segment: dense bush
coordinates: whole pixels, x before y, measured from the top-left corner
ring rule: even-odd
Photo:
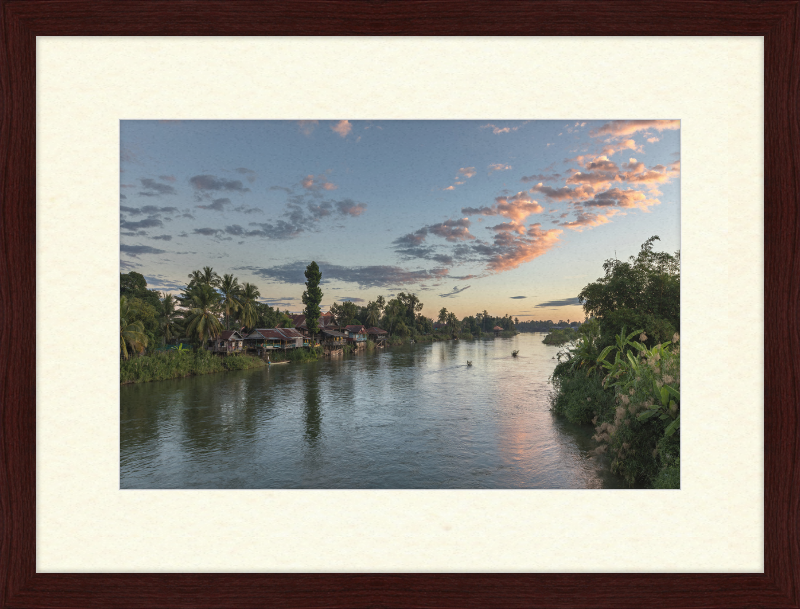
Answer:
[[[558,355],[559,363],[554,370],[552,381],[555,391],[551,401],[553,411],[576,423],[591,422],[595,427],[596,453],[608,455],[612,470],[631,484],[643,484],[657,488],[680,488],[680,404],[679,289],[679,254],[653,253],[652,246],[657,236],[644,243],[639,254],[628,262],[609,260],[604,263],[605,276],[586,286],[579,296],[587,314],[593,317]],[[549,344],[564,344],[566,336],[553,331],[543,341]]]
[[[556,329],[551,331],[550,333],[546,335],[542,342],[545,344],[559,346],[565,344],[578,338],[578,331],[570,328],[566,328],[562,329]]]
[[[598,417],[613,411],[615,406],[613,393],[604,389],[601,377],[597,374],[593,373],[588,376],[582,373],[574,374],[569,371],[569,362],[565,362],[558,365],[553,376],[553,384],[556,390],[552,397],[551,406],[554,412],[564,416],[571,422],[581,424],[588,424]]]
[[[231,370],[239,370],[267,365],[262,360],[256,357],[241,355],[222,357],[203,350],[196,350],[183,352],[175,351],[159,352],[126,360],[120,360],[120,383],[128,383],[147,382]]]

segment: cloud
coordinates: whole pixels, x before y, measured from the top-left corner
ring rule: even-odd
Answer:
[[[355,217],[360,215],[367,209],[367,205],[363,203],[357,203],[350,199],[346,199],[336,202],[336,206],[337,210],[340,214]]]
[[[439,294],[440,297],[445,298],[453,297],[470,288],[471,286],[470,287],[469,285],[462,288],[458,288],[458,286],[456,286],[451,290],[453,291],[443,294]]]
[[[305,189],[314,191],[325,190],[329,191],[337,189],[338,186],[328,181],[327,180],[324,175],[314,176],[310,174],[301,180],[301,184]]]
[[[198,234],[206,236],[216,236],[222,232],[220,229],[208,228],[193,229],[193,234]]]
[[[480,127],[482,129],[487,128],[491,128],[493,134],[499,134],[508,133],[516,131],[526,124],[529,121],[525,121],[524,123],[515,127],[499,127],[493,124],[484,125]]]
[[[133,257],[137,257],[141,254],[162,254],[166,251],[148,246],[136,245],[132,245],[120,244],[120,251],[124,253],[128,254]]]
[[[526,296],[514,296],[509,298],[513,299],[525,299],[528,297]]]
[[[501,163],[496,163],[488,165],[489,173],[490,174],[495,171],[503,171],[510,170],[513,168],[510,165]]]
[[[568,306],[580,305],[579,299],[576,297],[571,298],[567,298],[559,300],[555,300],[549,301],[535,305],[536,308],[550,308]]]
[[[133,215],[142,215],[140,214],[157,215],[163,213],[175,213],[179,211],[176,207],[160,207],[149,205],[139,208],[135,208],[124,206],[120,206],[121,212],[127,213]]]
[[[245,175],[246,179],[251,183],[255,181],[257,177],[257,173],[253,170],[244,167],[240,167],[235,169],[235,171],[241,174]]]
[[[158,240],[171,241],[173,236],[169,235],[159,235],[157,236],[150,237],[151,239]]]
[[[571,201],[582,200],[590,198],[595,195],[592,186],[581,185],[575,188],[563,187],[557,189],[546,186],[540,183],[530,189],[530,192],[535,192],[543,194],[549,199],[557,201],[562,201],[566,200]]]
[[[319,120],[301,120],[297,122],[300,130],[305,136],[310,136],[319,124]]]
[[[158,177],[163,181],[170,182],[175,182],[176,178],[172,175],[162,175]]]
[[[352,302],[355,303],[362,302],[366,302],[365,299],[353,297],[341,297],[337,300]]]
[[[592,199],[582,202],[582,205],[586,207],[610,207],[631,208],[635,207],[648,212],[648,208],[659,203],[658,199],[648,199],[645,194],[637,190],[632,189],[622,190],[618,188],[614,188],[603,192],[597,193]]]
[[[536,174],[529,176],[523,176],[520,181],[527,182],[537,182],[556,181],[561,179],[562,175],[557,173],[551,174]]]
[[[128,261],[122,260],[121,259],[119,263],[120,269],[133,269],[138,268],[142,265]]]
[[[653,136],[655,137],[653,137],[647,138],[647,142],[650,143],[655,143],[661,140],[659,139],[661,138]]]
[[[332,130],[339,135],[344,138],[351,132],[352,128],[352,124],[347,120],[341,120],[335,124],[337,125],[331,126]]]
[[[216,176],[203,174],[194,176],[189,179],[189,182],[196,191],[203,196],[209,196],[213,192],[224,191],[237,192],[241,193],[250,192],[249,188],[244,187],[240,180],[229,180],[222,178],[217,178]]]
[[[530,227],[524,237],[508,232],[500,232],[495,235],[493,244],[483,251],[487,257],[487,268],[495,274],[513,269],[546,253],[559,241],[558,236],[564,231],[557,229],[542,230],[540,224],[536,223]]]
[[[468,218],[463,218],[456,220],[450,220],[424,227],[431,233],[452,242],[476,239],[469,232],[470,222]]]
[[[196,208],[204,209],[221,212],[225,211],[225,206],[231,204],[231,200],[228,198],[217,198],[219,199],[214,199],[212,203],[208,205],[197,205]]]
[[[503,223],[494,226],[488,227],[484,227],[488,230],[493,230],[497,232],[504,231],[515,232],[519,234],[524,234],[526,231],[526,227],[522,224],[518,223],[514,221]]]
[[[617,137],[633,134],[640,131],[644,131],[652,129],[657,131],[670,130],[676,130],[680,128],[680,120],[619,120],[609,122],[597,129],[589,131],[592,137],[606,136]]]
[[[517,222],[520,222],[532,214],[542,212],[543,208],[540,204],[531,198],[524,190],[511,197],[496,197],[495,202],[491,207],[473,208],[462,208],[461,212],[467,216],[474,215],[501,215]]]
[[[621,211],[618,209],[611,209],[602,214],[590,212],[578,212],[574,221],[560,223],[560,227],[568,228],[580,232],[585,228],[590,228],[611,222],[610,218]]]
[[[141,196],[150,196],[148,197],[167,195],[174,195],[178,193],[172,185],[161,183],[149,178],[141,178],[140,181],[145,190],[138,193]]]
[[[475,167],[464,167],[466,168],[461,168],[458,170],[458,174],[461,175],[465,176],[466,178],[470,178],[477,174]]]
[[[139,221],[133,222],[122,219],[120,223],[120,228],[124,230],[134,231],[145,228],[163,227],[163,222],[158,217],[150,216],[149,217]]]
[[[335,280],[357,284],[363,288],[399,286],[418,283],[428,280],[444,279],[450,271],[446,268],[436,268],[428,270],[408,270],[395,266],[374,266],[348,267],[323,263],[319,263],[324,283]],[[305,283],[304,271],[308,263],[304,260],[267,268],[249,267],[240,267],[236,270],[247,270],[265,279],[283,283],[301,284]]]
[[[264,213],[262,209],[254,207],[250,208],[244,205],[242,205],[233,209],[233,211],[242,213],[247,214]]]

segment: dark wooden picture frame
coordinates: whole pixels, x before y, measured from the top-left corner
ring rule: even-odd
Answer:
[[[800,95],[800,0],[753,2],[680,1],[646,2],[577,0],[573,2],[412,0],[393,2],[301,0],[291,2],[221,1],[0,0],[3,39],[0,48],[0,79],[3,105],[0,138],[0,304],[0,458],[0,607],[236,607],[295,606],[612,607],[800,607],[800,432],[799,403],[800,299]],[[765,36],[765,192],[765,410],[764,414],[765,574],[52,574],[36,573],[36,405],[33,324],[36,302],[35,36],[139,35],[158,36],[381,35],[642,36]]]

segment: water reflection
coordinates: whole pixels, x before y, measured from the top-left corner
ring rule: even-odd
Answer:
[[[597,488],[621,486],[591,454],[591,430],[567,425],[549,412],[549,379],[557,349],[541,344],[542,336],[528,334],[506,339],[449,342],[408,346],[305,364],[296,364],[121,387],[121,486],[125,488]],[[520,349],[519,358],[510,357],[513,349]]]

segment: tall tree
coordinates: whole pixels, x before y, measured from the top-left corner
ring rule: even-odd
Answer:
[[[306,318],[306,326],[310,334],[314,334],[319,331],[319,327],[318,323],[321,312],[320,305],[323,295],[321,288],[319,286],[321,279],[321,272],[316,262],[312,261],[307,267],[305,271],[306,283],[305,281],[306,288],[302,296],[302,301],[305,307],[303,312]]]
[[[371,327],[375,326],[379,323],[380,315],[380,310],[378,304],[375,302],[369,302],[366,308],[366,316],[365,320],[367,325]]]
[[[222,296],[221,304],[225,312],[225,318],[226,330],[230,329],[229,325],[231,312],[235,313],[240,307],[239,295],[242,287],[238,284],[238,278],[234,277],[233,274],[225,274],[217,286]]]
[[[209,284],[200,284],[190,292],[190,307],[186,317],[187,324],[186,329],[189,336],[196,336],[201,344],[207,338],[216,337],[222,330],[222,326],[217,316],[218,312],[220,296]]]
[[[254,285],[247,282],[243,284],[240,296],[241,312],[240,319],[243,325],[249,329],[254,329],[258,317],[257,300],[260,296],[259,289]]]
[[[447,309],[443,307],[439,312],[438,318],[438,322],[443,324],[447,323],[448,313]]]
[[[164,342],[166,342],[173,338],[173,333],[177,326],[178,313],[176,309],[176,301],[172,294],[165,293],[162,301],[162,308],[160,320],[160,325]]]
[[[120,301],[120,350],[121,356],[125,359],[129,358],[128,346],[135,351],[141,351],[146,347],[148,340],[144,332],[144,327],[142,322],[132,320],[136,313],[136,305],[129,301],[126,296],[121,296]]]

